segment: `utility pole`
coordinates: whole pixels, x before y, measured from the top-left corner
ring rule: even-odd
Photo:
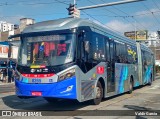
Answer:
[[[83,10],[88,9],[101,7],[110,6],[122,4],[135,2],[146,1],[144,0],[124,0],[122,1],[114,2],[101,4],[89,6],[82,7],[76,8],[79,10]],[[74,0],[74,1],[75,1],[76,0]]]
[[[135,2],[146,1],[144,0],[126,0],[115,2],[101,4],[89,6],[81,7],[77,8],[75,7],[76,3],[76,0],[73,0],[73,4],[70,4],[69,8],[66,9],[69,11],[69,15],[73,16],[74,17],[80,17],[80,10],[83,10],[88,9],[101,7],[110,6],[122,4]],[[72,8],[71,10],[72,6],[74,6],[74,11]]]

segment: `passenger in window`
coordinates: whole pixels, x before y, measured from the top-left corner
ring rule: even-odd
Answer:
[[[100,59],[104,59],[105,57],[103,52],[101,51],[103,50],[99,50],[98,53],[98,58]]]
[[[119,63],[120,63],[120,56],[116,56],[116,62]]]
[[[125,59],[125,63],[129,63],[128,60],[127,56]]]
[[[96,60],[98,57],[96,52],[95,51],[93,58],[94,59]]]
[[[123,60],[123,56],[121,55],[119,56],[120,60],[120,64],[121,63],[125,62]]]
[[[99,59],[105,59],[105,57],[102,51],[103,50],[97,50],[94,54],[93,58],[96,60]]]

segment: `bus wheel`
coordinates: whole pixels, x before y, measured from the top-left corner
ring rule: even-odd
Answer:
[[[129,86],[129,93],[130,95],[133,91],[133,80],[131,76]]]
[[[44,98],[47,102],[51,103],[55,103],[59,100],[55,98],[46,97]]]
[[[96,88],[96,98],[92,100],[91,99],[91,103],[94,105],[96,105],[100,104],[101,101],[103,97],[103,89],[101,83],[98,81]]]
[[[149,80],[148,85],[151,86],[152,84],[152,75],[151,75]]]

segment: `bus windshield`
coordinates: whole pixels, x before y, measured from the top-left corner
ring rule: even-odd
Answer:
[[[74,39],[74,34],[63,34],[57,35],[57,34],[55,35],[38,36],[28,37],[21,37],[23,38],[22,41],[19,54],[18,63],[20,65],[30,66],[31,65],[38,65],[53,66],[71,62],[73,61],[74,53],[75,40]]]

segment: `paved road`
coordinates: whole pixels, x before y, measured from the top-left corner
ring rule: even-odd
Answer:
[[[140,118],[145,119],[151,118],[155,119],[155,118],[159,119],[160,117],[152,116],[145,116],[141,115],[134,117],[136,116],[123,116],[123,113],[127,113],[130,114],[130,112],[125,112],[124,110],[139,110],[140,112],[143,110],[147,111],[151,111],[160,115],[158,110],[160,110],[160,100],[159,102],[160,96],[160,79],[154,81],[152,86],[145,86],[137,89],[131,94],[125,94],[113,97],[105,100],[100,103],[102,104],[95,106],[93,105],[89,105],[88,102],[80,103],[78,103],[73,101],[61,100],[56,103],[51,104],[46,101],[42,98],[22,99],[20,99],[14,95],[14,92],[2,93],[0,95],[0,109],[7,110],[26,110],[30,111],[37,110],[52,110],[52,115],[56,115],[57,113],[55,110],[80,110],[82,111],[77,111],[66,114],[65,112],[60,112],[58,111],[59,116],[58,117],[58,118],[67,119],[76,118],[74,119],[89,118],[93,115],[97,115],[99,116],[94,116],[91,118],[98,118],[105,113],[108,113],[104,115],[108,115],[110,116],[102,116],[101,118],[125,119],[131,118],[136,119]],[[53,117],[48,116],[46,117],[39,117],[42,118],[48,118],[46,119],[53,118],[57,118],[57,117]],[[6,117],[9,118],[13,118],[17,119],[18,118],[23,118],[21,117]],[[135,114],[135,111],[131,111],[132,114]],[[110,110],[105,112],[104,111],[104,110]],[[124,111],[117,111],[119,110],[123,110]],[[86,115],[90,115],[91,116],[86,116]],[[115,110],[113,111],[109,111],[111,110]],[[11,87],[11,86],[12,85],[8,86]],[[122,115],[119,114],[122,113]],[[64,115],[66,116],[61,116]],[[116,116],[111,116],[114,115]]]
[[[1,83],[0,86],[0,94],[3,93],[14,92],[15,90],[15,88],[14,83]]]

